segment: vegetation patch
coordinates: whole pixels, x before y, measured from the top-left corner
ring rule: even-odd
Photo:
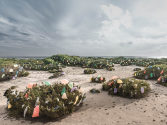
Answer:
[[[57,83],[51,85],[49,82],[43,82],[43,85],[32,84],[28,84],[25,90],[20,92],[19,92],[12,87],[7,90],[4,94],[8,100],[7,105],[7,109],[9,114],[15,117],[23,117],[27,118],[44,117],[58,118],[71,113],[80,105],[82,104],[85,97],[85,96],[86,95],[81,92],[80,91],[80,87],[74,85],[74,83],[70,82],[65,82],[61,84],[57,84]]]
[[[108,82],[103,83],[102,89],[106,91],[108,91],[108,93],[112,95],[116,95],[125,97],[130,98],[139,98],[143,97],[148,94],[149,90],[150,90],[150,86],[149,85],[146,81],[133,79],[133,78],[120,79],[116,78],[118,79],[113,79],[108,81]]]

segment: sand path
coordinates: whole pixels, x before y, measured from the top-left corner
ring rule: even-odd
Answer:
[[[90,77],[100,75],[106,77],[107,80],[111,79],[111,76],[116,75],[122,78],[128,77],[132,77],[134,71],[132,70],[138,66],[127,66],[123,67],[115,64],[115,71],[97,70],[97,73],[92,75],[87,75],[83,74],[83,69],[78,67],[68,67],[63,69],[66,74],[58,79],[54,79],[48,80],[48,77],[52,75],[52,74],[42,71],[30,71],[30,75],[27,77],[9,81],[3,82],[0,83],[0,125],[26,125],[30,124],[37,125],[44,125],[42,124],[51,125],[149,125],[147,124],[154,125],[167,125],[167,87],[155,84],[156,81],[148,81],[150,84],[152,89],[148,97],[141,99],[128,99],[120,97],[108,95],[107,92],[103,92],[103,91],[99,94],[92,94],[88,92],[92,88],[97,88],[101,89],[101,84],[90,83]],[[58,121],[53,121],[55,120],[44,122],[38,121],[32,120],[34,121],[27,121],[21,118],[20,120],[14,118],[12,119],[7,117],[5,108],[6,106],[6,99],[3,95],[4,91],[8,88],[13,85],[17,85],[19,90],[24,90],[25,86],[29,83],[40,83],[43,81],[49,81],[52,83],[59,81],[64,78],[74,82],[82,87],[83,91],[87,93],[87,97],[83,105],[79,110],[64,118]]]

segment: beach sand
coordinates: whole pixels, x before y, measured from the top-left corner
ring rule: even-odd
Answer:
[[[90,82],[91,77],[100,75],[105,77],[108,81],[112,76],[116,75],[121,78],[132,77],[134,72],[133,69],[138,66],[127,66],[123,67],[119,65],[115,65],[115,71],[109,71],[101,69],[97,70],[97,73],[92,75],[87,75],[83,74],[83,68],[77,67],[68,67],[63,69],[65,75],[60,77],[56,79],[49,79],[47,78],[53,74],[47,72],[41,71],[30,71],[30,76],[22,78],[17,78],[16,80],[12,80],[3,82],[0,82],[0,125],[27,125],[31,124],[36,125],[44,125],[42,124],[49,125],[150,125],[167,125],[167,87],[155,84],[157,81],[148,81],[150,84],[152,89],[150,93],[147,97],[140,99],[129,99],[121,97],[108,95],[108,93],[103,91],[99,94],[95,94],[89,93],[89,90],[93,88],[101,89],[101,84],[91,83]],[[86,92],[86,98],[82,107],[78,110],[70,115],[69,115],[64,118],[57,120],[35,120],[37,119],[31,120],[25,120],[22,118],[18,119],[14,118],[10,118],[7,116],[6,105],[7,100],[3,95],[6,89],[11,86],[16,85],[18,90],[24,90],[28,83],[40,83],[43,81],[48,81],[52,83],[59,82],[63,79],[67,79],[82,87],[83,92]]]

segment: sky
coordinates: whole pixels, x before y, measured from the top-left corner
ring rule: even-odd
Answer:
[[[64,54],[84,56],[147,56],[152,57],[163,56],[167,56],[167,5],[167,0],[0,0],[0,56],[50,56],[56,54]]]

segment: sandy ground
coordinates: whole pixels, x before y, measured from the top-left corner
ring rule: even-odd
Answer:
[[[90,83],[90,79],[92,76],[96,76],[100,75],[106,77],[107,81],[114,75],[120,76],[122,78],[128,77],[132,77],[133,70],[137,66],[130,66],[122,67],[118,65],[115,65],[115,71],[97,70],[97,73],[92,75],[87,75],[83,74],[83,69],[78,67],[68,67],[64,69],[65,75],[56,79],[52,79],[50,80],[47,78],[53,74],[41,71],[30,71],[30,75],[27,77],[9,81],[3,82],[0,83],[0,125],[26,125],[30,124],[37,125],[44,125],[42,124],[51,125],[150,125],[167,125],[167,87],[155,84],[156,81],[148,81],[150,84],[152,89],[150,93],[147,97],[140,99],[130,99],[114,96],[108,95],[107,92],[102,92],[98,94],[92,94],[88,92],[92,88],[97,88],[101,89],[101,84]],[[6,99],[3,95],[4,91],[11,86],[16,85],[18,86],[18,90],[24,90],[24,89],[28,83],[40,83],[43,81],[49,81],[53,83],[62,79],[67,79],[70,81],[74,82],[82,87],[83,91],[87,93],[87,97],[83,105],[80,109],[68,116],[62,119],[57,121],[53,120],[49,121],[42,121],[36,120],[30,121],[22,119],[8,118],[7,113],[5,109],[6,105]]]

